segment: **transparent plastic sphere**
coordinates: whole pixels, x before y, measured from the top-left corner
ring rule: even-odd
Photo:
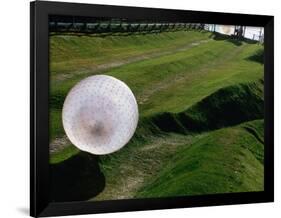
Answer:
[[[113,77],[105,75],[95,75],[82,80],[71,89],[66,98],[63,107],[62,116],[63,126],[67,136],[72,143],[81,150],[98,155],[108,154],[117,151],[127,144],[133,135],[136,129],[138,121],[138,109],[137,102],[130,88],[123,82]]]

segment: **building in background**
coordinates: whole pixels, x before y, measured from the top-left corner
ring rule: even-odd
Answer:
[[[209,31],[216,32],[228,35],[238,35],[240,34],[245,38],[261,42],[263,42],[264,38],[264,28],[262,27],[241,26],[227,25],[226,25],[207,24],[206,23],[205,29]]]

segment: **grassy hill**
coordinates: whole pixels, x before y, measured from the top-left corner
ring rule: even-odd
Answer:
[[[224,128],[210,133],[188,146],[184,147],[178,151],[158,174],[157,178],[140,189],[137,193],[136,197],[161,197],[191,195],[197,195],[217,193],[243,192],[252,191],[263,191],[263,154],[264,150],[263,137],[263,120],[258,120],[229,128]]]
[[[76,195],[68,196],[73,200],[99,200],[138,197],[169,196],[181,194],[196,194],[258,190],[262,190],[263,172],[262,158],[263,144],[263,79],[262,46],[253,42],[236,41],[224,36],[214,35],[208,32],[188,31],[180,31],[141,35],[95,37],[91,36],[57,35],[50,37],[51,51],[50,124],[51,146],[56,148],[51,153],[50,162],[55,170],[55,180],[62,180],[61,191],[66,187],[76,190]],[[75,148],[66,138],[61,121],[61,108],[68,91],[81,79],[94,74],[104,74],[111,75],[127,83],[135,95],[139,106],[140,118],[137,130],[131,141],[119,151],[109,155],[93,157]],[[98,174],[105,180],[102,188],[100,183],[98,191],[94,186],[93,180],[88,179]],[[70,170],[76,165],[85,170],[84,174],[80,172],[74,173]],[[74,178],[78,183],[80,177],[86,182],[82,185],[66,182]],[[95,169],[91,175],[91,168],[85,167],[87,163]],[[85,187],[89,190],[92,196],[85,194]],[[55,200],[60,201],[62,196],[56,196]],[[60,172],[70,172],[62,177]],[[165,179],[170,188],[165,188]],[[195,182],[200,179],[200,183]]]

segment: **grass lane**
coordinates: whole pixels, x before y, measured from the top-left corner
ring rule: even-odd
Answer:
[[[133,34],[129,36],[109,36],[103,37],[87,36],[55,35],[50,37],[50,60],[51,74],[52,76],[64,73],[73,73],[73,71],[90,70],[94,67],[109,62],[123,61],[129,58],[136,57],[142,55],[165,51],[173,50],[191,43],[202,40],[207,39],[211,36],[211,32],[200,32],[192,30],[188,31],[166,32],[161,33],[140,35]]]

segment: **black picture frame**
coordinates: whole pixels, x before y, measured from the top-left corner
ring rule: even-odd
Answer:
[[[111,212],[130,211],[176,208],[250,203],[271,202],[274,200],[274,125],[274,98],[273,94],[274,86],[274,16],[237,14],[178,10],[133,7],[113,6],[86,4],[54,2],[36,1],[30,3],[30,103],[30,209],[30,215],[35,217],[40,216],[49,216],[83,214]],[[264,96],[265,104],[265,128],[264,179],[264,191],[258,192],[214,194],[207,195],[163,198],[145,199],[115,200],[95,202],[73,202],[51,203],[49,197],[50,190],[49,145],[49,112],[48,108],[49,84],[49,49],[48,18],[51,15],[93,16],[98,17],[122,17],[130,19],[152,19],[200,23],[230,24],[234,25],[259,26],[264,27],[265,36],[264,41],[265,52],[264,63],[265,69],[264,84],[265,92]]]

